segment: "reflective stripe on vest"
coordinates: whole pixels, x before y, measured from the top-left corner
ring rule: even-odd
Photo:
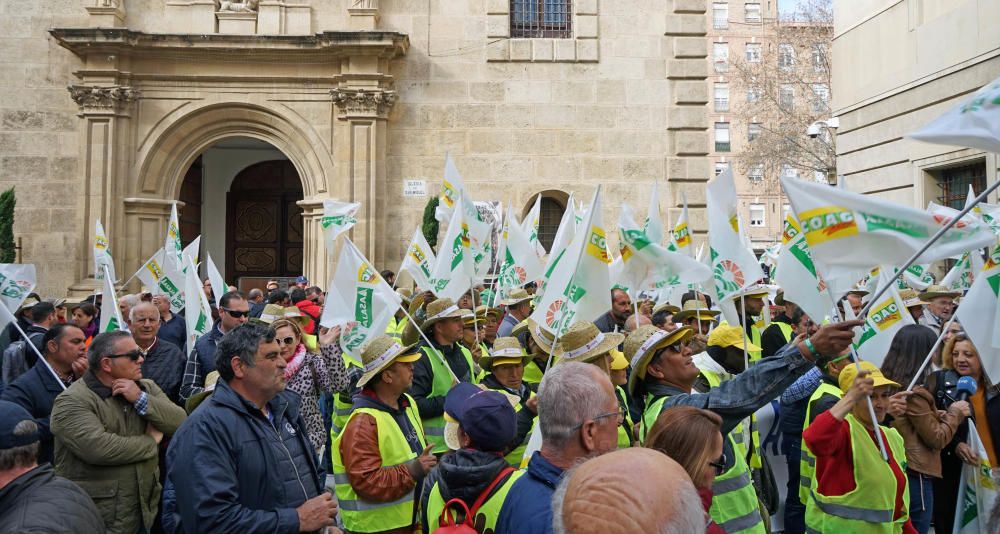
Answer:
[[[511,473],[504,482],[495,489],[493,494],[481,506],[472,522],[479,532],[493,532],[501,509],[512,486],[527,471],[517,470]],[[435,483],[428,497],[426,515],[429,527],[425,532],[433,533],[439,526],[440,516],[443,510],[445,502],[440,493],[440,483]],[[481,522],[477,520],[480,515],[485,519]],[[474,503],[465,503],[470,507]],[[453,513],[457,512],[453,506]],[[456,517],[456,523],[460,520]],[[481,525],[482,530],[478,529]]]
[[[347,419],[351,414],[353,403],[352,395],[348,393],[338,393],[333,395],[334,407],[334,412],[331,418],[331,432],[330,430],[331,442],[335,440],[345,426]],[[343,354],[345,365],[349,373],[352,366],[363,369],[362,365],[352,358],[345,352]],[[346,396],[346,401],[341,397]]]
[[[427,357],[432,369],[432,388],[426,399],[445,397],[452,386],[452,378],[443,361],[443,355],[430,347],[424,346],[420,348]],[[441,454],[449,451],[444,441],[444,431],[445,423],[443,415],[425,418],[421,421],[429,444],[433,445],[432,453]],[[470,379],[473,384],[478,384],[479,380],[475,375],[475,366],[470,351],[459,344],[455,344],[461,351],[468,366]],[[464,374],[457,372],[454,374],[459,375]]]
[[[762,468],[762,462],[758,452],[760,448],[760,439],[755,416],[751,415],[751,442],[754,448],[749,451],[750,455],[750,465],[754,468]],[[734,443],[736,452],[745,457],[749,456],[743,424],[741,421],[729,434]],[[722,384],[722,378],[716,373],[711,371],[703,370],[700,372],[705,378],[711,388],[715,388]]]
[[[744,533],[765,534],[765,527],[760,514],[758,497],[752,483],[749,469],[742,455],[736,453],[732,467],[716,478],[712,485],[713,497],[709,513],[712,519],[729,534],[738,533]],[[737,448],[731,433],[727,438],[735,452]]]
[[[618,426],[618,433],[617,448],[627,448],[632,446],[632,439],[628,429],[632,429],[634,425],[629,412],[627,400],[624,390],[621,386],[616,386],[616,394],[618,398],[620,410],[623,410],[623,419],[622,424]]]
[[[850,414],[845,417],[850,429],[853,475],[856,488],[841,496],[826,496],[819,493],[817,480],[813,478],[806,510],[806,522],[809,528],[821,532],[856,532],[894,534],[900,532],[909,518],[906,506],[909,502],[909,490],[905,479],[902,499],[904,510],[900,518],[894,520],[897,485],[895,476],[889,463],[882,459],[878,446],[866,428]],[[902,438],[895,429],[880,427],[891,452],[891,461],[896,462],[904,474],[906,469],[905,461],[900,465],[898,459],[905,458],[905,446]]]
[[[375,532],[411,526],[413,519],[414,494],[412,490],[402,497],[391,502],[373,502],[362,499],[351,486],[349,480],[340,450],[343,436],[338,436],[331,446],[331,452],[336,494],[344,525],[349,531],[358,533]],[[391,414],[372,408],[358,408],[347,419],[345,426],[358,414],[363,413],[373,417],[377,426],[378,445],[383,467],[390,467],[403,464],[417,457],[417,453],[413,452],[402,431]],[[409,404],[405,410],[406,417],[415,430],[421,447],[426,445],[415,401],[408,395],[404,395]]]
[[[800,470],[799,498],[801,503],[806,503],[809,499],[809,495],[812,479],[815,475],[815,457],[811,452],[803,439],[801,439]],[[811,395],[807,403],[805,417],[802,428],[803,432],[808,428],[810,420],[812,419],[811,408],[812,403],[820,398],[824,395],[831,395],[841,399],[844,393],[838,387],[823,381]]]
[[[758,347],[761,347],[761,330],[755,325],[753,325],[749,334],[750,341]],[[759,351],[748,351],[748,358],[751,363],[761,359],[762,355],[762,351],[758,350]]]

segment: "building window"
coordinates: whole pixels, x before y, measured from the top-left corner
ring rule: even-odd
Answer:
[[[762,128],[762,123],[753,122],[748,124],[747,138],[750,143],[760,136]]]
[[[782,177],[789,178],[799,178],[799,173],[798,169],[787,164],[783,164],[781,172]]]
[[[729,68],[729,50],[727,42],[717,42],[713,44],[713,55],[714,69],[716,73],[721,73],[728,72]]]
[[[973,164],[949,168],[941,170],[938,180],[938,184],[942,191],[942,195],[938,198],[939,204],[960,210],[964,208],[970,184],[977,196],[986,188],[986,170],[985,159]]]
[[[511,38],[572,38],[572,0],[511,0]]]
[[[727,122],[716,122],[714,126],[715,134],[715,152],[730,152],[731,148],[730,131],[730,124]]]
[[[729,167],[729,162],[715,162],[714,175],[718,176],[725,172]]]
[[[730,108],[729,101],[729,83],[714,83],[714,108],[716,112],[728,112]]]
[[[762,47],[761,43],[747,43],[745,50],[746,61],[750,63],[758,63],[761,61],[762,53]]]
[[[751,182],[758,183],[762,182],[764,179],[764,169],[762,164],[756,164],[751,167],[748,173],[748,178]]]
[[[728,29],[729,7],[728,2],[717,2],[713,4],[713,29]]]
[[[779,44],[778,65],[780,68],[788,70],[794,67],[795,63],[795,53],[794,48],[791,44],[783,43]]]
[[[813,177],[814,181],[818,183],[822,183],[826,184],[829,183],[827,172],[823,170],[813,170]]]
[[[790,85],[782,85],[779,90],[779,105],[782,110],[786,112],[791,112],[794,107],[794,88]]]
[[[828,112],[829,110],[830,93],[829,88],[826,84],[813,84],[811,88],[813,93],[812,106],[813,113],[821,113]]]
[[[790,204],[786,203],[784,204],[783,205],[783,220],[787,219],[790,216],[792,216],[792,212]]]
[[[827,53],[825,45],[821,44],[814,44],[812,48],[812,65],[815,72],[825,72],[827,68]]]
[[[541,200],[540,207],[538,231],[538,239],[540,244],[547,250],[551,250],[559,225],[565,211],[565,207],[558,201],[550,197],[543,196]]]
[[[765,204],[749,204],[749,225],[752,227],[765,227]]]
[[[758,23],[758,24],[762,22],[761,7],[761,3],[745,3],[745,22],[750,23]]]
[[[759,101],[761,96],[761,88],[754,86],[752,86],[747,88],[746,99],[747,103],[755,103]]]

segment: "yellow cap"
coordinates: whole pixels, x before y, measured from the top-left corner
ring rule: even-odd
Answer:
[[[742,350],[744,349],[744,343],[746,336],[742,328],[737,326],[725,325],[719,325],[709,334],[708,341],[708,346],[729,347],[733,347]],[[746,350],[751,351],[761,351],[762,349],[748,340],[745,343]]]
[[[629,363],[622,351],[613,348],[610,352],[613,358],[610,368],[613,371],[618,371],[627,369]]]
[[[889,386],[900,387],[900,384],[886,378],[879,368],[870,362],[861,360],[860,365],[861,369],[870,373],[870,377],[874,379],[874,387]],[[858,375],[858,366],[854,364],[850,364],[843,369],[839,375],[838,380],[841,390],[845,392],[850,389]]]

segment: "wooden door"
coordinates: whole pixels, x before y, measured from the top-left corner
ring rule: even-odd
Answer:
[[[254,164],[240,172],[234,180],[227,197],[227,280],[237,281],[243,277],[294,277],[302,274],[303,250],[302,209],[295,203],[303,198],[300,180],[293,166],[286,160],[275,160]]]

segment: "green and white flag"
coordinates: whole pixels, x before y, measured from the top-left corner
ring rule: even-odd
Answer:
[[[546,293],[539,299],[531,317],[543,328],[559,338],[574,322],[581,320],[593,321],[608,310],[611,306],[609,264],[605,229],[602,221],[600,196],[601,188],[599,184],[586,216],[569,246],[548,277]]]
[[[221,300],[223,295],[229,291],[228,286],[211,257],[210,253],[208,253],[206,261],[206,268],[209,281],[210,281],[217,307],[221,307]]]
[[[450,219],[461,194],[465,187],[464,182],[449,152],[446,157],[443,181],[442,186],[442,190],[438,197],[439,203],[435,211],[435,217],[438,221],[443,222]]]
[[[18,264],[0,264],[0,300],[7,309],[13,313],[20,307],[23,302],[36,286],[37,280],[35,264]]]
[[[182,250],[182,266],[186,266],[188,263],[188,259],[193,265],[198,265],[200,258],[199,254],[200,250],[200,244],[201,236],[199,235]]]
[[[930,143],[976,148],[995,153],[1000,153],[1000,78],[996,78],[961,103],[919,130],[908,135],[910,138]]]
[[[141,266],[134,276],[140,280],[143,285],[153,293],[159,295],[164,295],[170,300],[171,313],[177,313],[185,307],[183,287],[184,281],[183,272],[176,270],[164,261],[164,250],[161,248]]]
[[[419,226],[415,231],[412,239],[406,251],[406,254],[399,270],[409,272],[419,290],[429,290],[432,286],[432,270],[435,264],[436,260],[435,254],[427,242]]]
[[[754,254],[745,245],[740,232],[735,183],[731,170],[728,169],[708,184],[706,194],[709,231],[709,252],[714,276],[715,294],[720,308],[729,324],[742,324],[731,297],[761,280],[764,276],[763,271]]]
[[[661,215],[658,188],[658,182],[654,181],[651,193],[647,216],[644,222],[643,230],[650,243],[657,245],[662,245],[664,238],[664,226]]]
[[[930,271],[930,264],[922,264],[924,265],[913,264],[905,271],[901,277],[897,278],[897,287],[901,289],[905,286],[921,291],[924,290],[936,281]]]
[[[345,238],[333,277],[330,282],[327,297],[320,320],[320,326],[329,327],[342,326],[340,341],[342,349],[357,361],[361,361],[361,349],[368,340],[384,333],[389,321],[399,308],[401,301],[396,293],[381,277],[374,267],[357,248],[350,239]]]
[[[998,496],[998,490],[997,483],[992,474],[993,467],[990,463],[988,455],[980,439],[974,422],[969,420],[969,444],[978,459],[977,465],[962,464],[958,497],[953,532],[957,534],[985,534],[996,533],[989,528],[990,515],[996,504]]]
[[[984,373],[991,377],[991,382],[996,383],[1000,374],[1000,314],[998,310],[1000,303],[1000,244],[993,248],[982,271],[977,274],[968,293],[964,296],[956,314],[956,320],[962,325],[964,330],[977,349]]]
[[[634,220],[631,207],[623,203],[619,217],[619,241],[622,266],[622,278],[636,296],[640,290],[653,289],[657,281],[663,281],[666,286],[696,284],[712,276],[712,271],[708,267],[685,254],[670,251],[639,228]],[[646,229],[651,227],[647,219]]]
[[[320,221],[321,228],[323,229],[325,242],[327,251],[333,251],[336,240],[339,235],[347,231],[357,223],[356,214],[360,207],[360,203],[347,203],[328,199],[323,202],[324,210],[323,216]]]
[[[172,204],[170,216],[168,222],[164,248],[164,262],[169,264],[178,272],[183,272],[184,264],[182,255],[183,251],[180,235],[179,222],[177,208],[176,204]]]
[[[898,294],[894,280],[888,273],[893,271],[888,268],[879,268],[878,283],[879,288],[887,284],[891,287],[884,293],[879,302],[872,305],[865,318],[865,322],[860,328],[860,335],[855,341],[854,346],[861,359],[871,362],[877,367],[881,366],[893,340],[896,334],[903,326],[915,324],[903,301]]]
[[[544,294],[547,282],[557,266],[566,253],[567,248],[574,238],[577,232],[577,219],[575,207],[575,203],[571,194],[567,202],[567,206],[563,213],[562,217],[546,261],[545,273],[536,291],[535,299],[536,303]]]
[[[501,296],[506,295],[510,290],[521,287],[528,282],[536,280],[545,274],[545,265],[537,253],[535,245],[530,241],[530,236],[525,233],[525,226],[517,221],[514,217],[512,211],[508,210],[500,249],[502,261],[499,273],[499,280],[498,284]]]
[[[804,233],[815,261],[826,278],[830,279],[874,267],[873,262],[888,265],[904,265],[909,258],[922,249],[950,218],[879,199],[875,197],[851,192],[815,183],[782,177],[782,184]],[[983,222],[962,219],[916,259],[916,263],[923,264],[961,254],[970,250],[992,245],[998,239]]]
[[[119,330],[127,330],[127,326],[121,315],[118,305],[118,301],[110,274],[106,273],[102,283],[102,299],[99,329],[99,333],[109,332]]]
[[[450,221],[436,258],[436,262],[432,271],[432,283],[430,289],[438,298],[450,298],[457,301],[461,296],[471,288],[473,279],[475,275],[475,263],[470,235],[470,225],[474,223],[468,220],[464,206],[464,198],[460,195],[452,212]]]
[[[193,350],[198,339],[210,331],[213,326],[211,311],[207,298],[202,288],[202,283],[198,275],[197,267],[189,256],[186,261],[184,276],[184,288],[183,297],[185,301],[184,312],[186,331],[187,347],[188,355]]]
[[[109,241],[101,222],[98,218],[96,223],[94,251],[95,271],[95,279],[102,280],[105,274],[105,265],[108,271],[114,280],[117,280],[110,248]]]
[[[530,243],[535,247],[537,256],[544,257],[546,253],[545,249],[541,244],[538,237],[538,232],[540,220],[540,212],[542,195],[538,194],[531,209],[521,222],[521,226],[523,233],[527,235]]]
[[[775,280],[778,285],[783,288],[785,299],[796,304],[818,324],[831,314],[833,305],[825,284],[817,272],[808,246],[799,226],[792,216],[786,218],[781,248],[779,252]]]
[[[984,262],[978,250],[965,253],[952,268],[941,281],[941,285],[952,291],[958,291],[965,292],[970,290],[977,276],[983,270]]]
[[[668,250],[685,253],[693,257],[694,253],[688,219],[688,211],[686,195],[682,193],[682,210],[672,231]]]

